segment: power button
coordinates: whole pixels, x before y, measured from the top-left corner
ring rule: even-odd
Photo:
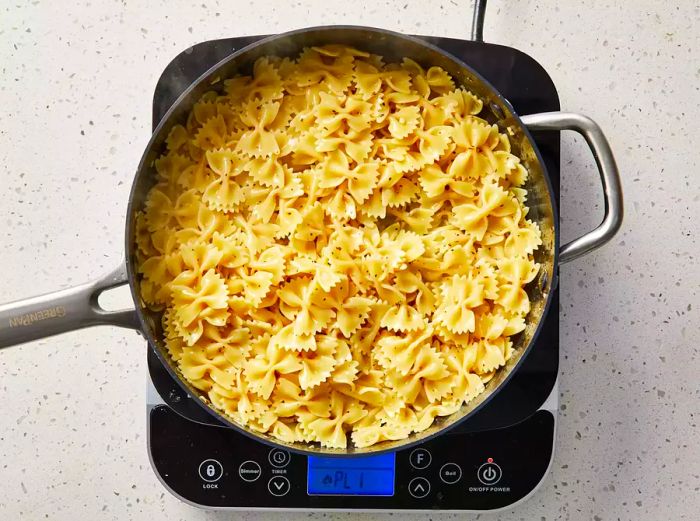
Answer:
[[[499,482],[502,476],[502,471],[499,465],[493,462],[493,461],[490,457],[489,460],[485,463],[480,466],[477,472],[477,477],[482,484],[487,485],[493,485]]]

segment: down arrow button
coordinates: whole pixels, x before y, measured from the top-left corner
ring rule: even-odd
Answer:
[[[291,487],[289,480],[285,476],[277,475],[271,478],[268,483],[268,491],[274,496],[280,497],[286,495],[290,491]]]

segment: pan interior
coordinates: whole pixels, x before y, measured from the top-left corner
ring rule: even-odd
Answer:
[[[306,453],[343,456],[376,453],[403,448],[425,440],[459,423],[486,403],[514,372],[532,345],[549,303],[552,283],[555,279],[557,232],[551,187],[541,159],[529,135],[508,102],[489,84],[471,68],[438,48],[414,38],[384,30],[363,27],[331,26],[299,30],[261,40],[231,55],[213,67],[192,84],[173,105],[156,129],[143,156],[133,185],[128,212],[126,238],[127,263],[132,291],[143,318],[146,336],[163,363],[192,397],[197,397],[219,420],[263,442]],[[531,309],[526,319],[527,328],[512,339],[515,353],[487,384],[485,391],[452,415],[438,418],[428,429],[401,440],[383,442],[366,448],[328,449],[312,443],[286,443],[238,424],[211,406],[205,394],[189,384],[169,355],[162,339],[161,314],[150,310],[141,299],[135,260],[135,213],[143,209],[146,195],[157,179],[153,161],[164,151],[166,137],[174,124],[183,124],[194,103],[207,91],[223,89],[223,80],[241,74],[250,74],[255,60],[264,56],[295,57],[306,47],[334,43],[344,44],[382,56],[389,62],[409,57],[424,67],[439,66],[448,72],[457,84],[470,90],[484,101],[484,109],[480,115],[509,136],[513,153],[519,157],[530,174],[524,187],[528,193],[528,217],[540,226],[543,243],[535,253],[535,259],[541,266],[538,276],[526,289],[531,301]]]

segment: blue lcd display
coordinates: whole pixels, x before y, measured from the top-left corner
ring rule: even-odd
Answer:
[[[395,453],[388,453],[375,456],[346,458],[308,457],[308,470],[307,493],[311,495],[359,495],[392,496],[394,492],[395,464]]]

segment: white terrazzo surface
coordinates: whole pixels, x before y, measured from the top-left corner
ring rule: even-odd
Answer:
[[[606,131],[622,171],[627,209],[623,230],[609,246],[562,269],[561,421],[553,470],[537,495],[513,511],[479,518],[510,520],[623,520],[698,519],[700,508],[700,391],[699,318],[700,152],[695,141],[700,132],[700,12],[696,2],[494,1],[489,4],[485,33],[487,41],[514,46],[532,55],[550,72],[559,91],[563,108],[592,115]],[[326,23],[370,24],[405,32],[461,37],[468,35],[472,8],[467,1],[421,2],[415,0],[358,2],[326,0],[292,2],[223,0],[127,2],[94,0],[77,2],[3,2],[0,8],[0,270],[0,302],[79,283],[116,265],[122,252],[123,219],[131,179],[149,134],[151,94],[162,68],[181,50],[199,41],[235,35],[267,33]],[[188,519],[301,519],[307,515],[219,514],[197,510],[168,495],[150,469],[145,448],[145,347],[136,333],[102,327],[0,351],[0,519]],[[562,226],[565,240],[595,225],[602,213],[598,182],[583,144],[567,134],[563,140]],[[362,515],[316,514],[316,518],[345,519]],[[123,291],[114,300],[124,305],[129,299]]]

